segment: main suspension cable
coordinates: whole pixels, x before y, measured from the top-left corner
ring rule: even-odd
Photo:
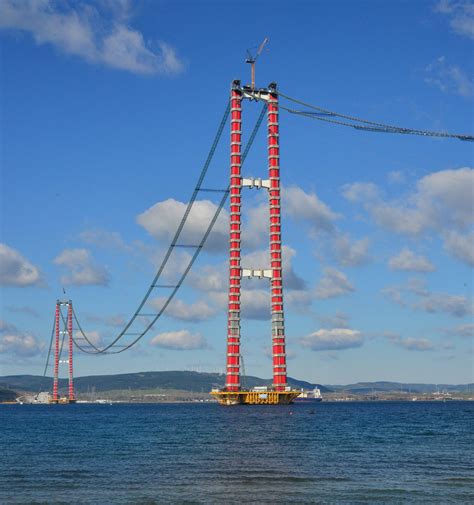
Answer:
[[[448,133],[436,131],[422,130],[400,127],[378,122],[368,120],[345,114],[342,114],[307,103],[279,92],[280,96],[290,101],[311,109],[317,112],[298,110],[280,105],[280,108],[293,114],[298,115],[312,119],[354,128],[360,130],[373,132],[392,133],[448,138],[456,138],[463,141],[474,141],[474,135],[456,134]],[[343,121],[333,118],[341,118],[352,122]]]
[[[133,334],[126,332],[137,318],[146,314],[139,314],[149,298],[155,287],[160,287],[157,283],[174,248],[181,246],[177,242],[199,191],[210,191],[201,187],[201,186],[221,136],[230,111],[230,104],[229,102],[205,164],[186,210],[173,239],[157,272],[138,308],[126,326],[114,340],[103,348],[99,348],[90,341],[81,326],[75,313],[73,312],[79,331],[84,339],[95,350],[89,350],[80,345],[73,336],[73,343],[83,352],[90,354],[117,354],[125,351],[137,343],[150,330],[166,309],[176,294],[197,258],[214,226],[220,214],[229,194],[229,187],[222,191],[223,195],[211,221],[199,244],[192,246],[195,250],[187,266],[175,286],[161,286],[173,288],[158,313],[152,315],[152,320],[148,323],[143,331],[137,333],[137,337],[130,343],[117,350],[109,351],[109,349],[117,347],[118,341],[124,336]],[[264,117],[267,108],[265,104],[249,139],[242,157],[242,165],[248,154]]]
[[[53,320],[53,325],[51,333],[51,337],[50,340],[48,353],[46,362],[44,370],[43,377],[47,376],[46,375],[49,364],[54,336],[56,325],[55,316]]]

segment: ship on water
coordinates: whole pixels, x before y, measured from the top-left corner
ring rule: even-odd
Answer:
[[[316,387],[312,390],[306,390],[308,391],[303,390],[299,396],[294,399],[294,403],[312,403],[321,402],[322,400],[322,396],[319,388],[317,387]]]

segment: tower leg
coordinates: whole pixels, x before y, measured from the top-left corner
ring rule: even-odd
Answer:
[[[69,402],[74,402],[75,400],[73,382],[73,336],[72,313],[72,302],[73,301],[69,300],[68,305],[68,317],[67,321],[68,325],[67,332],[68,330],[69,350],[68,358],[69,364]]]
[[[58,385],[59,363],[59,348],[60,324],[59,320],[60,316],[60,304],[58,300],[56,305],[55,320],[55,349],[54,368],[53,391],[53,402],[58,402],[59,398],[58,393]]]
[[[226,376],[226,391],[238,391],[240,387],[240,305],[241,283],[241,189],[242,186],[241,171],[241,110],[242,93],[240,89],[240,82],[234,81],[231,91],[231,144],[230,177],[230,243],[229,276],[228,322],[227,345]]]
[[[269,196],[270,220],[270,256],[272,273],[271,284],[272,339],[273,385],[277,391],[283,391],[287,383],[285,337],[283,297],[282,268],[281,221],[280,167],[279,162],[279,113],[278,96],[275,86],[270,85],[270,90],[268,102],[268,160],[270,185]]]

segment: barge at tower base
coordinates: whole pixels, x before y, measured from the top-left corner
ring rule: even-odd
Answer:
[[[267,388],[258,388],[258,387],[251,390],[227,391],[219,389],[213,389],[210,394],[222,405],[227,406],[243,404],[246,405],[286,405],[291,403],[301,394],[300,390],[296,391],[287,386],[284,391],[278,391]]]

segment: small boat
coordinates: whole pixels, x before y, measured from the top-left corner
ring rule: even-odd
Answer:
[[[294,400],[295,403],[312,403],[321,402],[322,400],[322,396],[320,390],[316,386],[313,390],[305,391],[303,390],[298,397],[297,396]]]

